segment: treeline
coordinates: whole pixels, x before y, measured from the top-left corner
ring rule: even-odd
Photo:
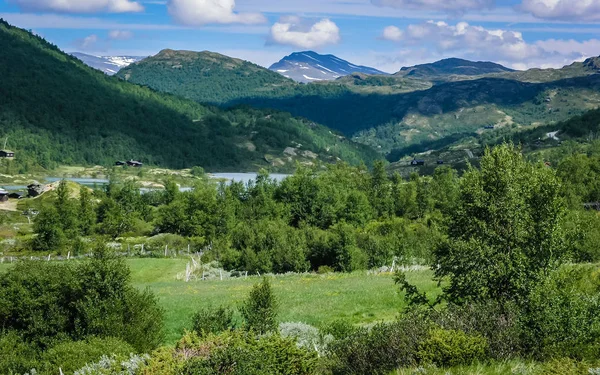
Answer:
[[[91,193],[83,186],[76,201],[66,182],[60,183],[54,202],[42,209],[34,224],[35,238],[27,246],[43,252],[61,251],[85,252],[85,242],[80,238],[92,235],[107,236],[111,238],[165,234],[175,235],[180,245],[187,242],[227,269],[261,274],[326,270],[349,271],[404,264],[429,264],[433,258],[432,249],[449,234],[448,221],[460,200],[460,192],[468,182],[454,170],[445,166],[438,168],[430,178],[413,174],[405,181],[399,174],[387,175],[383,162],[377,162],[372,170],[343,164],[331,165],[324,171],[314,168],[299,167],[295,174],[281,182],[271,179],[266,172],[260,173],[256,181],[246,185],[242,183],[219,184],[206,180],[199,181],[192,191],[180,192],[176,184],[167,180],[165,190],[142,194],[133,182],[118,183],[113,181],[104,190]],[[584,203],[600,201],[599,157],[577,154],[565,158],[555,172],[561,182],[560,195],[570,207],[567,223],[571,232],[573,256],[576,261],[600,261],[598,230],[600,219],[596,213],[583,211]]]
[[[208,170],[254,170],[270,164],[265,160],[266,153],[281,156],[286,147],[302,144],[303,148],[319,155],[319,160],[325,162],[335,161],[337,157],[356,164],[362,161],[369,164],[378,157],[375,151],[338,137],[322,126],[275,111],[265,111],[242,108],[226,111],[201,105],[192,101],[161,93],[107,76],[86,66],[75,58],[62,52],[41,38],[0,21],[0,74],[3,78],[0,90],[0,139],[8,138],[8,147],[17,153],[15,159],[4,173],[22,173],[38,168],[52,169],[60,164],[99,165],[113,165],[116,160],[136,159],[146,163],[175,168],[182,168],[200,165]],[[246,145],[250,141],[256,146],[250,150]]]

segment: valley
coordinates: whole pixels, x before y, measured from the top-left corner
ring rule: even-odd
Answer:
[[[405,20],[421,2],[336,2],[336,7],[365,6],[380,15],[341,16],[313,22],[289,15],[251,12],[253,3],[237,9],[234,1],[78,2],[63,1],[51,3],[11,1],[9,7],[25,8],[18,21],[39,22],[45,15],[57,25],[41,31],[0,23],[0,375],[503,375],[599,375],[600,369],[600,58],[557,51],[595,43],[524,40],[517,21],[504,31],[443,21],[381,28],[370,22],[387,22],[394,6]],[[360,59],[381,67],[399,66],[398,61],[416,61],[389,73],[324,53],[326,47],[353,56],[342,45],[369,44]],[[494,42],[502,54],[532,53],[526,64],[485,61]],[[550,70],[544,60],[561,55],[568,65]],[[451,19],[467,16],[461,9],[439,8]],[[334,20],[344,26],[360,20],[360,29],[341,32]],[[67,54],[50,40],[85,51]],[[84,36],[67,43],[56,35]],[[459,53],[465,44],[482,52]],[[154,23],[123,21],[138,16]],[[261,50],[239,49],[260,42]],[[232,56],[251,56],[262,65]],[[219,41],[200,36],[225,34]],[[491,18],[498,9],[489,8],[484,15]],[[161,51],[149,57],[145,48]],[[234,39],[236,48],[224,48]]]

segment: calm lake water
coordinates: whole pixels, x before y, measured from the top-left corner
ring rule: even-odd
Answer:
[[[230,181],[247,183],[256,179],[258,175],[257,173],[212,173],[208,174],[211,179],[225,180]],[[81,178],[64,178],[66,180],[90,187],[100,187],[109,183],[109,179]],[[26,190],[27,187],[23,185],[0,185],[0,188],[10,191],[15,191]],[[278,181],[281,181],[291,175],[285,174],[271,174],[270,177]],[[50,183],[61,181],[63,178],[57,177],[47,177],[43,182]],[[190,191],[191,187],[181,187],[180,191]],[[143,192],[152,190],[153,189],[143,188]]]

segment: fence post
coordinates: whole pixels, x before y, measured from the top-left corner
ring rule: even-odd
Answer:
[[[70,260],[70,251],[69,251],[67,256],[67,260]]]
[[[164,254],[165,258],[168,256],[168,245],[165,245],[165,256]]]

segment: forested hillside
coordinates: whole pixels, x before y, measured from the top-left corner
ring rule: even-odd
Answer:
[[[243,60],[231,58],[220,54],[206,51],[202,52],[163,50],[158,54],[131,65],[118,72],[117,76],[135,84],[148,86],[159,91],[176,94],[200,102],[218,104],[235,99],[257,96],[271,96],[274,89],[295,86],[294,82],[277,73]]]
[[[354,163],[373,160],[375,153],[363,146],[358,146],[310,121],[295,119],[288,115],[274,111],[260,111],[243,108],[227,111],[207,107],[192,101],[161,93],[108,76],[91,68],[42,39],[2,21],[0,25],[0,76],[0,138],[8,138],[8,145],[16,154],[12,172],[23,171],[36,167],[52,168],[60,164],[112,164],[115,160],[136,159],[148,163],[177,168],[199,165],[209,170],[256,170],[261,167],[294,168],[294,162],[334,161],[341,158]],[[292,156],[283,152],[289,146],[299,151]]]
[[[184,96],[200,102],[210,101],[226,105],[247,104],[258,107],[283,110],[338,130],[346,135],[387,155],[397,150],[424,144],[442,146],[448,145],[465,136],[485,132],[487,127],[520,131],[530,127],[558,123],[600,106],[600,75],[595,74],[598,70],[598,59],[593,58],[558,69],[543,70],[535,69],[524,72],[512,71],[497,64],[451,59],[407,69],[396,76],[373,76],[354,74],[334,81],[306,84],[270,84],[270,90],[256,90],[257,78],[267,74],[263,69],[241,78],[228,68],[228,59],[216,61],[216,72],[221,72],[231,85],[226,91],[222,91],[212,78],[199,73],[192,62],[180,63],[184,68],[171,68],[180,64],[177,57],[165,58],[168,62],[153,65],[152,70],[138,70],[130,76],[130,80],[147,85],[155,89]],[[129,68],[119,74],[128,76]],[[190,81],[198,84],[187,84],[183,81]]]

